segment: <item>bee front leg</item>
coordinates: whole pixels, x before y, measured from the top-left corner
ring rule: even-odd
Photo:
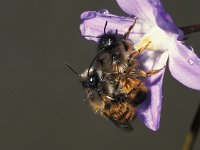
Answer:
[[[128,99],[130,102],[131,103],[135,106],[136,106],[142,103],[146,98],[148,90],[146,86],[145,87],[144,83],[141,82],[127,94],[128,98]]]
[[[135,19],[133,23],[128,29],[128,30],[124,35],[124,39],[126,39],[129,35],[134,26],[135,26],[137,18],[135,16],[134,20]]]
[[[130,61],[133,57],[134,58],[138,57],[146,48],[148,48],[151,43],[151,41],[147,40],[142,40],[142,41],[133,47],[133,52],[129,55],[128,59],[130,63]]]
[[[142,70],[138,70],[130,71],[130,75],[135,78],[139,77],[142,78],[140,77],[145,78],[152,75],[156,74],[161,71],[161,70],[165,68],[165,65],[163,68],[155,70],[146,71]]]
[[[146,77],[156,74],[165,68],[165,65],[163,68],[155,70],[146,71],[145,74]]]

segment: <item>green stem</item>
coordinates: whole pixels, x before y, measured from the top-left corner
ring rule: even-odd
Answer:
[[[193,147],[197,137],[200,126],[200,105],[199,103],[198,109],[195,116],[189,131],[187,135],[186,136],[185,141],[183,146],[183,150],[192,150]]]

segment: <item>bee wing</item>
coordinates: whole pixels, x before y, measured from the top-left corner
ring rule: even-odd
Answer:
[[[111,117],[106,115],[107,118],[115,125],[120,129],[123,131],[127,132],[131,132],[133,129],[132,125],[127,121],[123,123],[119,122],[121,121],[116,120]]]

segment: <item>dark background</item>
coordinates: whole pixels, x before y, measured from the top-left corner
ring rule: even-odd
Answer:
[[[144,150],[148,149],[161,150],[177,150],[181,149],[186,133],[188,130],[200,100],[200,93],[184,86],[178,82],[170,75],[169,70],[166,71],[163,88],[163,105],[160,132],[153,132],[147,128],[137,119],[134,125],[134,132],[128,134],[119,130],[108,121],[94,114],[86,103],[83,102],[84,96],[82,89],[77,78],[63,63],[65,61],[69,62],[78,72],[82,72],[89,64],[94,56],[96,45],[92,42],[86,40],[80,36],[79,26],[80,22],[80,13],[86,10],[98,10],[104,8],[108,9],[112,13],[120,15],[126,15],[120,9],[114,0],[83,0],[85,1],[75,0],[71,1],[67,0],[0,0],[0,149],[3,150],[72,150],[80,150],[84,149],[91,150]],[[167,11],[171,14],[178,25],[187,25],[200,23],[200,16],[199,9],[200,1],[194,0],[186,1],[188,0],[165,0],[164,5]],[[190,36],[188,40],[200,57],[200,32]],[[200,150],[200,135],[195,144],[194,150]]]

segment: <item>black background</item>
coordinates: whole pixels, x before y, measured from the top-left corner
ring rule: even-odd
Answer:
[[[175,80],[170,74],[167,68],[163,88],[163,105],[160,130],[156,133],[147,128],[137,119],[134,124],[134,132],[128,134],[121,131],[114,127],[112,123],[94,114],[86,103],[83,102],[84,96],[82,89],[77,78],[63,63],[65,61],[69,62],[78,72],[82,72],[89,64],[94,56],[96,45],[92,42],[88,41],[81,37],[79,29],[81,12],[88,10],[98,10],[104,8],[108,9],[112,13],[120,15],[126,15],[120,9],[114,0],[83,0],[85,1],[75,0],[71,1],[65,0],[0,0],[0,150],[67,150],[80,150],[84,149],[91,150],[130,150],[128,149],[141,150],[151,149],[158,150],[176,150],[181,149],[187,131],[190,125],[198,105],[200,98],[200,93],[184,86]],[[187,1],[185,0],[165,0],[164,5],[166,9],[173,17],[177,24],[181,26],[200,23],[200,16],[199,9],[200,1],[194,0]],[[200,57],[200,34],[197,33],[190,36],[188,40]],[[199,150],[200,146],[200,135],[195,144],[194,150]]]

